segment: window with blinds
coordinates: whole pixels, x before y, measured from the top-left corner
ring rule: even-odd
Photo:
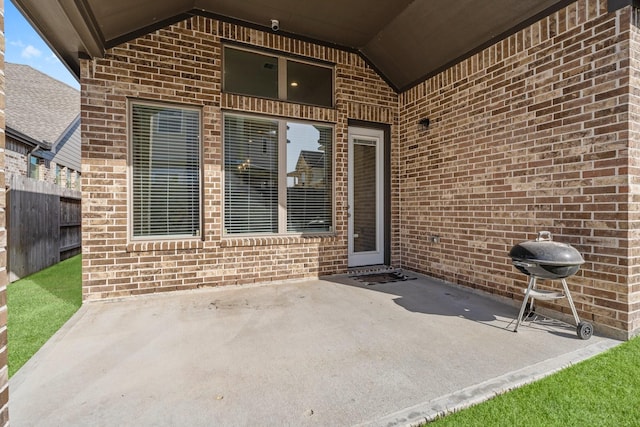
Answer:
[[[131,103],[132,213],[132,233],[134,238],[188,236],[199,236],[200,229],[200,110],[151,104]]]
[[[226,114],[224,118],[224,234],[269,234],[329,232],[333,230],[333,186],[332,171],[333,127],[314,124],[290,122],[282,120]]]
[[[278,121],[227,115],[224,120],[225,216],[225,229],[227,234],[250,233],[278,233]]]

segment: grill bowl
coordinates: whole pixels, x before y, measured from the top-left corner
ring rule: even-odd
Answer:
[[[551,241],[551,236],[549,232],[540,232],[537,239],[523,242],[515,245],[511,250],[509,254],[515,267],[526,275],[534,276],[546,279],[561,279],[574,275],[585,261],[579,252],[570,245],[563,243]]]

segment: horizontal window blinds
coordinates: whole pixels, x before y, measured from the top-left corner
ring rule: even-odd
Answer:
[[[333,127],[306,123],[287,122],[283,120],[226,114],[224,120],[224,231],[226,235],[243,234],[270,234],[328,232],[333,230]]]
[[[225,216],[224,225],[226,234],[253,233],[278,233],[278,122],[274,120],[226,115],[224,121],[224,157],[225,179],[224,202]]]
[[[170,236],[195,236],[200,234],[200,116],[197,110],[155,105],[133,104],[131,121],[132,151],[132,215],[133,237]]]

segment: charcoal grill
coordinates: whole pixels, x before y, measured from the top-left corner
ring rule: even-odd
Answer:
[[[517,269],[530,277],[523,302],[518,316],[514,332],[516,332],[522,320],[535,317],[534,300],[555,300],[563,298],[567,299],[576,323],[578,337],[585,340],[590,338],[593,332],[593,327],[589,322],[580,322],[575,306],[565,279],[575,274],[585,261],[579,252],[570,245],[553,241],[549,231],[540,231],[536,239],[516,244],[509,253],[513,264]],[[536,288],[537,279],[562,280],[563,292],[540,290]]]

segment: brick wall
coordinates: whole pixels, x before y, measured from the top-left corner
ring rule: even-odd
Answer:
[[[5,159],[5,171],[7,178],[13,175],[24,176],[28,176],[28,158],[29,153],[32,148],[9,136],[6,136]],[[65,187],[80,190],[80,172],[70,169],[70,181],[67,180],[67,167],[62,167],[60,175],[58,180],[56,176],[57,164],[56,162],[41,159],[38,169],[39,176],[39,180]]]
[[[5,426],[9,425],[8,401],[8,391],[7,344],[7,308],[6,289],[7,283],[6,258],[6,244],[7,238],[5,224],[5,171],[4,167],[5,147],[5,113],[4,109],[5,103],[4,99],[5,95],[4,89],[5,85],[4,72],[4,48],[5,44],[4,29],[4,1],[0,0],[0,426]]]
[[[239,284],[317,276],[345,271],[347,259],[347,120],[352,119],[391,124],[396,135],[398,97],[358,55],[214,20],[206,17],[194,17],[109,50],[104,59],[81,61],[81,72],[83,191],[83,290],[85,299],[112,297],[225,284]],[[298,237],[222,238],[222,180],[221,139],[222,109],[325,122],[335,124],[335,236],[303,238]],[[203,211],[204,223],[202,240],[179,241],[129,242],[127,231],[127,150],[126,103],[127,97],[174,102],[202,107],[203,149]],[[221,93],[221,39],[229,39],[336,64],[336,109],[330,109]],[[394,255],[400,256],[396,245]]]
[[[7,136],[6,138],[5,165],[5,172],[8,174],[26,176],[28,172],[27,165],[27,159],[29,150],[27,146]]]
[[[625,338],[640,328],[640,271],[634,266],[640,251],[636,235],[637,163],[638,83],[638,30],[629,7],[608,14],[606,0],[580,0],[397,96],[356,54],[197,16],[109,50],[104,59],[82,60],[83,202],[83,275],[85,300],[224,284],[241,284],[345,272],[347,256],[347,119],[392,124],[392,264],[521,301],[526,278],[512,267],[507,253],[515,243],[535,237],[536,231],[551,230],[556,240],[571,243],[583,254],[587,262],[569,282],[581,318],[596,323],[599,331]],[[221,110],[238,110],[335,124],[335,236],[328,237],[222,238],[221,223]],[[202,241],[130,242],[127,237],[127,154],[126,97],[182,103],[203,107],[204,224]],[[228,39],[336,64],[336,109],[322,108],[221,93],[221,40]],[[421,130],[417,122],[426,116],[432,120],[429,129]],[[570,315],[565,302],[546,305]],[[440,235],[438,244],[429,238]]]
[[[630,80],[629,103],[629,120],[630,124],[629,133],[629,207],[628,217],[630,234],[628,271],[629,277],[629,313],[630,331],[640,331],[640,272],[638,266],[640,262],[640,236],[637,231],[640,227],[640,212],[637,207],[640,202],[640,10],[636,9],[632,11],[630,30],[631,34],[630,43],[630,59],[629,70]]]
[[[596,322],[598,330],[625,337],[640,326],[638,271],[634,264],[639,256],[637,229],[637,186],[630,187],[630,178],[637,179],[636,157],[629,149],[630,142],[637,142],[638,103],[630,110],[636,115],[633,138],[629,139],[629,54],[631,11],[630,6],[609,15],[605,0],[580,0],[418,85],[400,96],[400,116],[401,262],[403,267],[521,301],[526,278],[512,266],[507,254],[514,243],[535,237],[537,231],[550,230],[556,240],[573,244],[587,260],[578,274],[568,280],[581,319]],[[432,125],[425,131],[419,128],[418,119],[429,116]],[[637,102],[637,45],[635,51],[634,95]],[[428,236],[441,235],[440,243],[429,243]],[[564,301],[553,307],[570,314]],[[638,41],[637,29],[633,29],[634,41]]]

